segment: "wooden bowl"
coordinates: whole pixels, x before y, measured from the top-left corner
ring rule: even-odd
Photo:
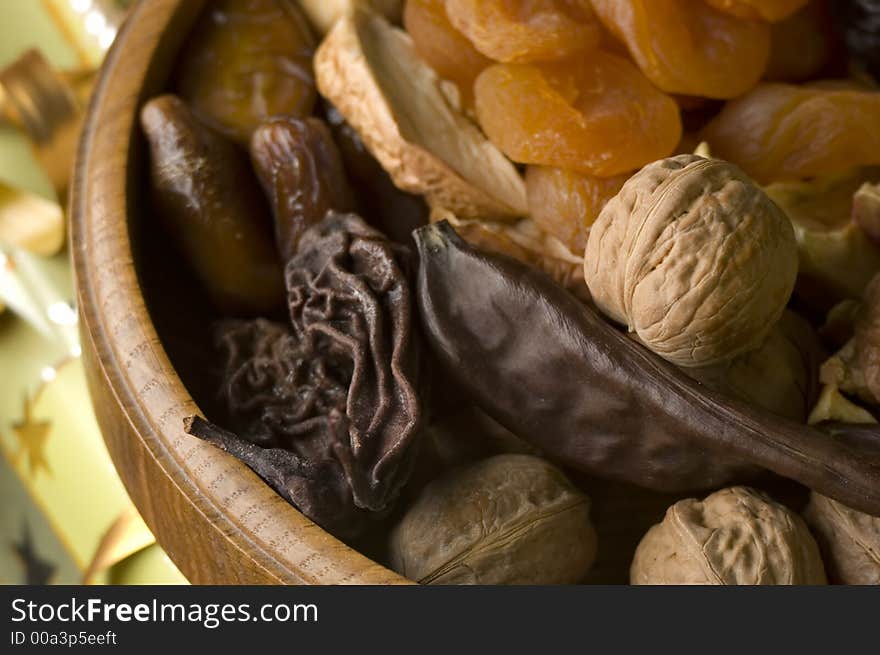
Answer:
[[[155,236],[147,197],[145,149],[136,117],[143,102],[164,89],[179,49],[203,5],[203,0],[144,0],[136,5],[106,60],[89,110],[79,150],[71,197],[72,251],[80,312],[83,356],[96,413],[111,455],[130,496],[163,547],[187,578],[194,584],[327,584],[350,583],[375,584],[403,583],[408,581],[350,548],[305,518],[239,461],[182,432],[183,417],[201,412],[182,380],[182,372],[205,364],[185,359],[192,339],[207,335],[206,317],[184,282],[177,282],[178,261]],[[162,329],[176,313],[175,325],[191,325],[193,334],[178,335]]]

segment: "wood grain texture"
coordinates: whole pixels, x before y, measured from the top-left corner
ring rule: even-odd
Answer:
[[[133,260],[131,220],[143,180],[136,117],[142,102],[164,88],[174,57],[203,4],[202,0],[142,0],[135,8],[106,60],[90,109],[79,148],[70,204],[72,253],[76,277],[84,361],[97,417],[111,456],[137,508],[177,566],[194,584],[394,584],[408,581],[354,551],[305,518],[237,460],[182,432],[183,417],[200,411],[171,364],[148,313]]]

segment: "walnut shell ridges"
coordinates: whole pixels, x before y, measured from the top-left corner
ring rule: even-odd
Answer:
[[[826,578],[818,547],[802,518],[761,493],[745,487],[733,487],[716,492],[702,501],[691,499],[679,501],[668,510],[663,521],[651,528],[639,544],[630,571],[631,584],[783,585],[808,584],[826,584]]]
[[[608,202],[591,230],[585,254],[584,275],[597,306],[612,319],[629,327],[647,347],[671,362],[684,367],[702,366],[721,362],[758,347],[780,317],[793,290],[799,264],[793,228],[783,212],[736,165],[692,155],[679,155],[650,164],[627,181],[618,195]]]
[[[453,471],[429,484],[422,492],[390,536],[391,568],[412,579],[427,584],[568,584],[580,582],[596,557],[596,533],[589,519],[590,500],[570,483],[560,471],[543,459],[526,455],[509,454],[496,456]]]
[[[854,585],[880,585],[880,517],[876,517],[851,509],[832,499],[813,492],[808,505],[804,512],[804,517],[816,536],[827,565],[829,578],[835,583]]]

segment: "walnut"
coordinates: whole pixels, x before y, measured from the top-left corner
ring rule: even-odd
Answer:
[[[814,407],[811,411],[807,421],[810,426],[826,422],[834,422],[856,424],[874,424],[878,423],[873,415],[865,409],[854,403],[841,393],[836,384],[824,384]]]
[[[853,196],[851,217],[853,221],[875,245],[880,245],[880,184],[873,184],[866,181],[856,192]]]
[[[870,282],[864,292],[863,302],[856,314],[853,337],[833,356],[823,364],[820,373],[822,382],[854,395],[869,404],[880,404],[880,272]]]
[[[586,248],[584,271],[587,284],[598,307],[612,319],[629,327],[649,349],[682,367],[703,366],[725,361],[759,346],[782,314],[793,288],[797,272],[797,253],[793,230],[787,218],[745,174],[732,164],[693,155],[679,155],[650,164],[627,181],[618,195],[608,202],[592,228]]]
[[[786,311],[760,347],[726,362],[705,367],[683,369],[687,374],[713,389],[719,390],[766,409],[775,414],[800,422],[805,421],[818,394],[818,367],[824,357],[824,352],[818,337],[810,324],[794,312]]]
[[[514,166],[451,101],[435,72],[417,56],[411,39],[404,31],[394,27],[379,15],[358,6],[338,20],[317,51],[314,65],[318,89],[359,134],[367,148],[382,165],[400,189],[424,196],[430,205],[448,208],[462,218],[507,218],[523,216],[527,213],[525,182]]]
[[[527,455],[507,454],[495,456],[453,471],[434,481],[424,489],[392,533],[390,543],[391,567],[401,574],[422,583],[445,584],[562,584],[579,582],[593,563],[596,551],[596,535],[589,519],[590,500],[571,485],[562,473],[543,459]]]
[[[803,515],[816,537],[824,557],[830,581],[841,584],[880,585],[880,517],[875,517],[849,508],[834,500],[813,492]]]
[[[663,521],[650,529],[638,546],[630,571],[631,584],[706,584],[729,585],[774,584],[826,584],[826,578],[816,542],[800,517],[760,492],[744,487],[732,487],[714,493],[701,502],[695,499],[681,500],[668,510]]]

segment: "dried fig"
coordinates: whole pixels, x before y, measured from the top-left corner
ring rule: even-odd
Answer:
[[[703,366],[725,361],[759,346],[782,314],[793,288],[797,272],[797,250],[791,223],[773,202],[738,168],[726,162],[689,155],[679,155],[650,164],[633,176],[605,206],[590,231],[584,261],[585,278],[596,305],[610,318],[629,327],[649,349],[681,367]]]
[[[523,216],[528,213],[524,181],[513,165],[447,97],[435,72],[417,56],[410,37],[378,15],[359,8],[338,21],[317,51],[314,63],[318,87],[359,134],[370,151],[383,166],[399,188],[413,193],[424,194],[430,205],[448,208],[461,217],[499,218]]]
[[[632,584],[680,584],[759,585],[826,584],[826,577],[817,545],[801,518],[763,493],[744,487],[734,487],[719,491],[700,501],[693,499],[679,501],[668,510],[663,521],[649,530],[637,548],[630,575]]]
[[[351,12],[355,6],[363,6],[368,7],[386,17],[389,21],[399,22],[404,4],[404,0],[299,0],[299,4],[319,34],[326,34],[339,18]]]

